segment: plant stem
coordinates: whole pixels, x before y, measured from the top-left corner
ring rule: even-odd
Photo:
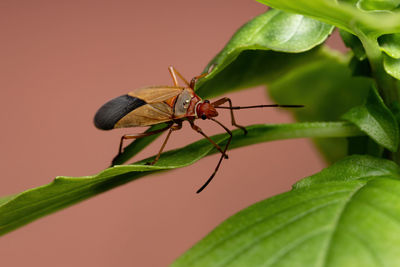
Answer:
[[[396,80],[388,74],[386,72],[383,65],[383,56],[376,36],[369,36],[359,31],[358,35],[364,47],[371,66],[373,78],[375,79],[376,85],[381,96],[385,104],[391,109],[394,107],[394,103],[399,102],[399,97],[398,93]],[[393,152],[387,151],[388,158],[400,164],[400,159],[399,152]]]
[[[382,52],[380,49],[379,44],[376,37],[372,37],[368,36],[362,32],[358,32],[358,35],[364,47],[371,66],[373,78],[375,79],[378,90],[384,101],[387,106],[391,107],[393,103],[399,101],[399,97],[396,85],[396,80],[388,74],[386,72],[384,69]]]

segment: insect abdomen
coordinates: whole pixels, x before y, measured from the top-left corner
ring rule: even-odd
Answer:
[[[129,113],[137,108],[146,104],[147,103],[143,100],[126,94],[115,98],[109,101],[102,106],[97,112],[94,118],[94,122],[95,126],[99,129],[105,130],[109,130],[113,129],[116,123],[123,117]]]

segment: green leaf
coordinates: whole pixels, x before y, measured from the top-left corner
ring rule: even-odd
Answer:
[[[333,57],[326,57],[322,60],[314,63],[306,64],[300,69],[294,70],[288,73],[275,82],[269,84],[269,91],[271,96],[279,103],[291,103],[295,101],[305,105],[305,108],[294,110],[297,118],[302,121],[338,120],[340,116],[354,106],[362,104],[368,93],[372,83],[371,79],[360,77],[353,77],[350,71],[347,67],[348,63],[348,59]]]
[[[334,25],[355,35],[358,35],[360,30],[364,32],[364,33],[373,34],[377,37],[386,33],[394,33],[400,31],[400,16],[398,12],[366,12],[349,3],[334,1],[336,0],[315,0],[311,1],[307,0],[299,0],[295,1],[289,0],[256,0],[273,8],[274,8],[307,16],[329,24]]]
[[[379,158],[375,158],[370,156],[365,156],[355,155],[353,156],[349,156],[316,174],[309,177],[305,178],[293,185],[293,189],[298,189],[303,187],[307,187],[328,182],[344,182],[373,177],[390,176],[396,177],[396,179],[400,178],[400,167],[392,161]]]
[[[246,49],[261,49],[295,53],[307,51],[324,41],[331,32],[333,27],[324,23],[299,15],[272,9],[256,17],[241,27],[234,35],[226,46],[211,64],[219,64],[226,59],[227,55],[238,49],[238,43]]]
[[[237,58],[242,52],[252,50],[259,52],[271,50],[279,52],[284,52],[297,53],[307,51],[320,44],[327,38],[332,31],[333,27],[306,17],[299,15],[286,13],[278,10],[269,10],[269,11],[256,17],[252,20],[240,28],[224,48],[208,65],[205,71],[210,71],[209,75],[199,81],[196,87],[200,95],[204,96],[207,91],[204,87],[204,84],[212,80],[220,72],[234,61],[238,61]],[[290,56],[285,57],[283,53],[276,55],[272,53],[262,53],[264,58],[257,60],[258,53],[252,55],[251,59],[256,59],[256,62],[248,61],[246,63],[250,69],[244,68],[240,70],[240,86],[235,86],[235,88],[241,88],[256,84],[253,78],[262,79],[263,74],[269,73],[261,67],[272,69],[268,64],[273,64],[281,69],[286,65],[290,65],[290,61],[295,61],[299,57],[306,58],[307,56]],[[289,59],[288,64],[283,64],[281,59]],[[270,57],[278,59],[278,64],[269,59]],[[212,97],[218,94],[212,91]],[[247,79],[250,74],[252,79]],[[257,73],[251,74],[252,70]]]
[[[260,85],[264,85],[282,78],[291,70],[298,69],[312,62],[324,60],[326,49],[315,48],[310,51],[297,54],[283,53],[271,51],[251,50],[244,51],[232,62],[212,77],[207,77],[201,80],[201,84],[197,88],[196,93],[204,98],[209,97],[211,98],[225,94],[229,92]]]
[[[4,203],[9,201],[13,198],[15,197],[12,195],[8,196],[5,196],[0,198],[0,206],[3,202]]]
[[[152,166],[145,165],[145,163],[152,160],[153,158],[143,160],[133,165],[124,165],[112,167],[94,176],[76,177],[58,177],[51,183],[40,187],[34,188],[13,196],[9,196],[0,200],[0,234],[6,233],[43,216],[126,183],[156,172],[183,167],[189,165],[206,156],[217,152],[213,146],[206,140],[202,139],[183,148],[163,153],[156,165]],[[234,136],[231,145],[231,149],[257,143],[290,138],[315,137],[332,137],[355,136],[364,135],[355,126],[349,123],[333,123],[304,123],[273,125],[259,125],[247,126],[248,134],[244,136],[241,130],[233,131]],[[224,147],[228,137],[226,133],[211,137],[215,142]],[[201,174],[206,176],[211,173]]]
[[[304,63],[302,67],[289,71],[278,80],[268,84],[268,91],[273,100],[278,103],[296,103],[305,105],[305,108],[289,110],[294,113],[297,120],[302,121],[332,121],[337,120],[352,107],[362,104],[367,95],[371,85],[372,80],[364,77],[353,77],[347,66],[349,59],[343,56],[334,54],[329,52],[320,56],[318,61],[309,61]],[[334,138],[336,139],[320,139],[314,140],[321,151],[329,162],[334,162],[347,155],[347,141],[343,139]]]
[[[395,33],[397,34],[391,34],[383,35],[378,38],[378,40],[381,50],[383,51],[389,56],[393,58],[399,59],[400,57],[400,33]]]
[[[385,105],[378,93],[375,87],[373,87],[369,94],[365,105],[352,108],[350,111],[343,115],[343,119],[350,121],[356,125],[364,132],[379,144],[388,149],[394,152],[397,151],[399,140],[399,131],[397,121],[392,113]]]
[[[386,55],[384,55],[383,62],[384,68],[387,73],[398,80],[400,80],[400,58],[398,59],[390,57]]]
[[[184,266],[330,266],[334,267],[353,266],[400,266],[400,205],[400,192],[399,167],[392,162],[365,156],[352,156],[296,184],[293,190],[260,202],[245,209],[228,219],[173,263],[173,267]]]
[[[391,10],[395,9],[400,5],[400,1],[398,0],[359,0],[358,2],[358,6],[363,9],[366,10],[372,11],[377,10]]]

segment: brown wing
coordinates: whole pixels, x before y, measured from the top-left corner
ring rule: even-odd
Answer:
[[[123,117],[115,124],[114,128],[123,128],[139,126],[148,126],[171,120],[173,115],[173,111],[171,107],[167,104],[163,102],[154,103],[146,104],[132,111]]]
[[[155,86],[157,87],[152,87],[142,88],[129,93],[127,94],[129,95],[143,100],[147,103],[155,103],[165,101],[180,94],[184,88],[185,87],[181,87]]]

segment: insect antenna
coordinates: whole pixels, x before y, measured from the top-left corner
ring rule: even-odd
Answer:
[[[269,104],[267,105],[263,105],[245,106],[234,106],[230,107],[222,106],[215,106],[215,108],[224,109],[236,110],[241,109],[259,108],[270,107],[274,107],[291,108],[300,108],[305,106],[303,105],[285,105],[273,104]]]

